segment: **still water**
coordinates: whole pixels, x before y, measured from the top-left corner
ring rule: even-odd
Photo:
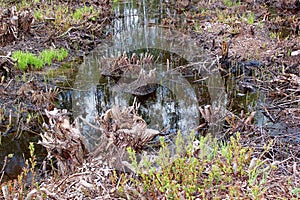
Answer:
[[[221,123],[220,119],[226,114],[226,94],[224,90],[224,83],[215,64],[215,60],[209,56],[204,50],[196,45],[196,41],[181,32],[160,27],[157,24],[168,10],[163,10],[159,3],[155,4],[143,1],[140,5],[133,2],[122,2],[115,7],[116,18],[111,29],[113,33],[113,37],[105,41],[86,58],[83,64],[79,66],[78,73],[74,82],[72,94],[72,109],[74,117],[80,116],[91,123],[93,123],[96,116],[102,114],[114,105],[125,106],[131,105],[135,97],[140,105],[139,112],[146,121],[149,128],[160,130],[167,128],[167,133],[175,133],[180,130],[186,133],[196,128],[203,120],[199,111],[199,106],[212,105],[212,109],[215,114],[209,132],[213,133],[219,130]],[[108,59],[117,58],[125,53],[130,58],[132,54],[141,55],[150,54],[154,56],[155,63],[149,67],[149,70],[155,70],[155,79],[153,83],[157,84],[156,89],[151,93],[144,95],[137,95],[131,92],[132,82],[127,82],[126,77],[122,76],[117,79],[103,75],[105,71],[109,71]],[[99,137],[101,133],[83,122],[83,132],[87,137],[92,148],[98,145],[95,138]]]

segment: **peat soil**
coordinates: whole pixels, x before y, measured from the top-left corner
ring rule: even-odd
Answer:
[[[271,159],[282,160],[278,170],[274,176],[274,181],[279,181],[278,177],[294,174],[295,162],[299,174],[300,152],[300,54],[300,1],[242,1],[238,3],[234,1],[193,1],[183,0],[163,2],[162,6],[168,7],[172,10],[157,24],[170,29],[176,29],[193,36],[200,46],[207,50],[211,56],[220,59],[220,70],[226,71],[225,78],[231,80],[234,76],[236,93],[247,91],[263,91],[266,95],[267,106],[263,107],[265,117],[269,119],[273,125],[260,128],[253,124],[249,123],[249,113],[237,115],[232,114],[235,118],[234,122],[223,132],[226,137],[238,132],[242,133],[243,144],[253,147],[258,153],[264,151],[264,145],[274,140],[272,148],[266,156]],[[76,65],[80,64],[85,56],[112,33],[108,26],[114,19],[112,11],[112,2],[106,1],[89,0],[85,1],[79,0],[73,1],[53,0],[23,5],[12,0],[7,3],[1,3],[0,13],[0,128],[2,137],[16,132],[28,131],[34,134],[41,132],[41,125],[44,120],[44,109],[52,110],[56,106],[55,101],[59,90],[55,89],[58,83],[68,80],[67,74],[71,76],[76,73]],[[56,61],[40,70],[35,70],[30,67],[25,71],[18,69],[16,61],[11,58],[12,52],[19,50],[26,51],[36,54],[48,48],[66,48],[69,52],[69,57],[62,62]],[[69,19],[67,15],[84,6],[93,6],[97,12],[89,12],[84,14],[82,18],[75,21]],[[60,5],[68,10],[63,18],[53,5]],[[55,74],[55,78],[48,72],[62,69],[62,73]],[[235,73],[242,67],[244,72],[251,71],[250,75],[246,73]],[[28,113],[32,113],[34,117],[28,120]],[[273,130],[275,124],[278,128]],[[38,10],[42,15],[37,15]],[[269,134],[276,131],[276,134]],[[245,74],[249,75],[246,79]]]

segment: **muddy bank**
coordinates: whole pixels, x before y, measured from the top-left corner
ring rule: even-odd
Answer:
[[[48,1],[38,2],[24,1],[23,3],[13,2],[2,2],[0,8],[0,78],[0,128],[2,140],[1,151],[1,166],[9,168],[1,171],[1,182],[5,180],[17,178],[17,176],[25,165],[25,159],[29,158],[28,146],[30,141],[38,142],[39,134],[42,130],[42,125],[45,120],[45,109],[51,110],[55,107],[60,106],[57,102],[60,91],[57,87],[58,84],[70,87],[72,78],[76,72],[77,66],[83,61],[83,56],[87,54],[99,44],[103,38],[107,38],[106,31],[106,26],[111,22],[112,18],[111,6],[105,1],[77,1],[73,2],[57,1]],[[50,49],[63,49],[68,52],[68,57],[61,61],[55,60],[49,64],[45,64],[43,68],[36,70],[33,65],[28,65],[26,70],[19,69],[17,60],[12,57],[13,52],[18,51],[28,52],[38,56],[42,51]],[[40,167],[46,154],[45,149],[37,144],[38,156],[38,164]],[[9,154],[16,155],[6,163],[4,158]]]
[[[5,3],[1,6],[0,19],[3,26],[0,32],[1,38],[1,63],[0,68],[2,77],[1,82],[1,106],[9,109],[18,103],[10,102],[23,94],[27,94],[29,91],[20,91],[25,89],[34,92],[38,92],[42,89],[44,93],[48,90],[53,90],[56,84],[51,79],[51,75],[56,73],[51,71],[56,68],[74,68],[82,61],[82,57],[98,45],[102,39],[106,37],[106,26],[110,23],[112,14],[110,6],[107,2],[85,1],[78,1],[69,3],[61,1],[49,2],[46,1],[42,3],[29,3],[21,4]],[[12,52],[19,50],[29,52],[37,55],[44,50],[52,48],[58,49],[63,48],[67,50],[69,56],[62,62],[54,61],[50,66],[46,64],[43,69],[34,72],[34,68],[30,66],[24,71],[16,69],[17,62],[11,56]],[[34,98],[35,94],[29,94],[28,101],[23,99],[24,104],[32,103],[40,101],[37,106],[42,108],[41,111],[46,107],[41,107],[42,102],[38,98]],[[53,98],[48,98],[48,95],[43,94],[45,98],[53,102]],[[60,75],[64,75],[64,70]]]

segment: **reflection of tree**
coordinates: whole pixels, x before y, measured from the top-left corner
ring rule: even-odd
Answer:
[[[138,97],[138,102],[141,103],[140,110],[140,114],[150,127],[161,130],[168,127],[168,130],[179,130],[178,122],[180,117],[180,113],[178,107],[178,102],[175,97],[171,90],[164,86],[158,86],[155,93],[151,95],[144,96]]]
[[[110,104],[110,100],[111,96],[107,85],[106,83],[99,83],[101,84],[97,85],[96,92],[95,91],[96,108],[98,113],[96,113],[100,116],[105,113],[105,112]]]
[[[63,91],[58,94],[59,104],[59,108],[67,109],[68,110],[72,110],[72,90],[65,90]]]

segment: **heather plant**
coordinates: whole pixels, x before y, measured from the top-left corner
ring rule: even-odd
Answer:
[[[121,194],[129,194],[133,197],[143,196],[149,198],[184,199],[192,199],[197,198],[208,199],[216,195],[223,194],[229,195],[231,199],[244,197],[255,199],[259,199],[265,191],[263,188],[267,178],[273,168],[271,165],[267,165],[262,159],[262,157],[256,158],[252,155],[253,150],[247,147],[243,147],[240,142],[240,136],[238,133],[235,137],[231,137],[229,142],[220,142],[208,136],[199,138],[197,141],[193,133],[186,139],[179,133],[175,141],[174,152],[170,152],[170,145],[166,143],[162,138],[160,141],[161,147],[154,162],[146,156],[138,163],[136,153],[133,149],[129,148],[128,152],[130,156],[132,167],[136,176],[135,178],[132,177],[121,183],[119,190]],[[248,189],[244,190],[242,184],[248,184]],[[266,152],[268,148],[266,145]]]

